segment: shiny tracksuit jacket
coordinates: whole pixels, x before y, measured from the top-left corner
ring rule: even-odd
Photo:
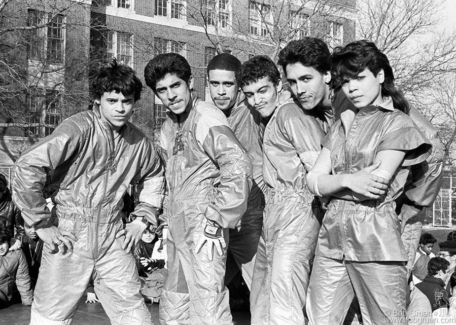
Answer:
[[[235,228],[246,209],[252,182],[250,158],[229,127],[225,115],[213,105],[194,98],[190,103],[189,113],[183,125],[179,125],[175,115],[170,113],[161,130],[160,144],[166,161],[166,175],[167,193],[164,206],[164,219],[169,228],[167,243],[168,262],[167,260],[168,274],[160,301],[160,323],[165,324],[209,324],[216,325],[233,324],[229,306],[229,294],[224,284],[226,252],[221,256],[214,250],[213,259],[209,260],[206,244],[197,254],[194,247],[202,236],[208,218],[224,228]],[[228,242],[228,230],[224,229],[224,238]]]
[[[368,324],[380,324],[385,321],[403,323],[405,318],[405,306],[407,278],[405,262],[408,258],[401,236],[401,223],[395,211],[395,200],[402,194],[412,166],[422,164],[430,154],[431,145],[408,116],[392,107],[392,103],[388,102],[382,107],[372,106],[364,108],[355,115],[350,128],[344,120],[344,115],[355,113],[347,110],[341,114],[341,119],[334,124],[322,145],[331,151],[332,174],[354,173],[372,164],[377,152],[383,150],[406,150],[406,156],[402,165],[394,175],[385,199],[356,202],[344,191],[334,194],[328,206],[319,235],[314,266],[309,288],[307,308],[310,324],[342,324],[346,313],[355,294],[358,298],[364,322]]]
[[[264,180],[268,187],[263,232],[258,249],[255,266],[250,301],[251,305],[252,325],[267,324],[281,325],[286,324],[305,324],[303,309],[305,302],[310,270],[310,265],[314,252],[322,215],[320,206],[306,187],[306,177],[320,151],[324,134],[320,123],[311,111],[304,111],[290,99],[283,101],[285,92],[280,95],[282,104],[277,107],[265,128],[263,144],[264,158],[263,172]]]
[[[264,195],[266,188],[263,178],[262,134],[261,119],[259,113],[252,108],[247,106],[243,94],[238,94],[238,101],[227,118],[230,126],[239,141],[246,150],[250,157],[252,162],[253,184],[248,201],[248,207],[237,227],[229,230],[230,240],[228,250],[232,255],[237,264],[241,268],[244,280],[250,291],[253,274],[255,258],[262,230],[264,206],[265,206]],[[227,271],[225,281],[227,285],[235,274],[227,262]],[[233,267],[236,271],[238,267]]]
[[[55,203],[59,229],[72,232],[78,239],[74,244],[74,251],[63,255],[57,252],[51,252],[48,244],[44,247],[39,277],[35,290],[35,298],[32,308],[31,324],[69,324],[76,310],[78,302],[86,289],[92,275],[96,270],[95,291],[113,324],[152,324],[150,314],[140,293],[140,283],[133,254],[122,249],[123,237],[116,239],[116,233],[122,229],[122,198],[130,184],[136,183],[139,193],[139,203],[132,214],[145,217],[152,224],[158,224],[152,207],[161,208],[164,188],[163,165],[152,144],[138,128],[128,122],[119,132],[119,138],[116,142],[107,122],[102,121],[97,107],[92,111],[79,113],[62,122],[54,132],[24,152],[15,164],[13,184],[13,200],[20,209],[25,222],[38,228],[46,226],[50,215],[42,192],[48,176],[51,188],[56,188],[53,198]]]

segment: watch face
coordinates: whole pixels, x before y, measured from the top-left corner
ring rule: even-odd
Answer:
[[[215,235],[217,231],[217,228],[212,226],[208,226],[210,225],[206,226],[206,232],[212,235]]]

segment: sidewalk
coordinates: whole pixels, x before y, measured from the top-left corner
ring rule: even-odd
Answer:
[[[100,303],[92,304],[85,304],[85,296],[81,300],[77,311],[73,320],[72,325],[110,325],[109,320],[104,311]],[[0,324],[15,325],[25,325],[29,324],[31,307],[20,304],[17,304],[5,309],[0,309]],[[234,325],[250,325],[250,314],[247,312],[233,312],[233,320]],[[158,304],[147,304],[151,313],[153,321],[158,325]]]

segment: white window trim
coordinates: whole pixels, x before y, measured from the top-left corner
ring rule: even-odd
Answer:
[[[185,58],[187,58],[187,43],[173,40],[161,37],[155,37],[154,40],[154,47],[155,45],[155,40],[158,39],[162,39],[160,40],[166,41],[166,52],[164,53],[175,53],[177,52],[172,52],[171,49],[172,42],[177,42],[182,44],[182,49],[180,53],[177,53],[183,56]],[[155,52],[155,47],[154,50]]]
[[[273,24],[272,20],[271,6],[266,4],[261,3],[257,1],[253,1],[249,1],[249,32],[250,35],[254,35],[261,38],[264,38],[268,36],[268,29],[266,28],[266,24]],[[269,12],[267,17],[262,17],[262,15],[259,9],[258,10],[259,6],[268,6],[270,11]],[[252,33],[251,30],[252,25],[252,21],[256,21],[257,33]],[[253,2],[256,4],[255,9],[251,9],[250,4]],[[262,35],[263,30],[265,30],[265,35]],[[253,13],[254,17],[251,17]]]
[[[112,34],[113,38],[112,39],[112,51],[107,51],[108,53],[112,53],[114,58],[115,56],[117,60],[118,53],[117,51],[118,45],[118,33],[129,34],[130,36],[130,57],[131,59],[129,64],[127,65],[134,69],[134,49],[133,51],[134,45],[134,35],[130,33],[118,31],[111,30],[107,32]]]
[[[215,31],[215,27],[224,31],[231,31],[232,29],[232,6],[233,0],[228,0],[227,6],[227,10],[223,11],[220,10],[220,0],[214,0],[215,2],[215,6],[212,10],[214,11],[214,23],[215,21],[215,17],[219,16],[218,17],[218,26],[215,26],[215,24],[207,24],[207,27],[211,29],[213,28]],[[223,28],[221,21],[220,16],[221,18],[221,13],[227,13],[228,17],[227,26]],[[206,1],[206,8],[201,8],[205,10],[209,9],[209,8]]]
[[[167,14],[166,16],[157,14],[157,12],[154,13],[154,16],[157,17],[164,18],[181,21],[184,20],[184,22],[187,18],[187,1],[183,0],[180,0],[181,9],[180,18],[177,18],[171,17],[172,0],[166,0],[167,10]],[[156,1],[158,0],[154,0],[154,8],[156,8]]]
[[[134,12],[135,10],[135,1],[133,0],[126,0],[130,2],[130,7],[128,8],[119,7],[118,4],[118,0],[111,0],[111,5],[109,6],[116,8],[120,10],[125,10]]]
[[[44,40],[43,49],[42,49],[45,54],[45,61],[47,66],[54,67],[61,67],[65,65],[66,59],[66,46],[67,40],[66,29],[66,25],[67,17],[64,15],[57,15],[63,17],[62,24],[62,33],[63,37],[62,52],[62,62],[57,62],[47,63],[48,59],[47,55],[48,51],[48,35],[49,29],[48,31],[50,21],[49,18],[50,13],[45,11],[33,9],[30,11],[40,12],[38,13],[43,13],[44,17],[44,21],[43,23],[45,26],[37,29],[42,29],[44,34]],[[36,63],[42,62],[38,59],[34,58],[28,58],[28,60]]]
[[[343,44],[344,40],[344,26],[342,22],[332,21],[328,21],[329,27],[329,36],[327,33],[325,36],[325,40],[329,46],[330,48],[334,48]],[[335,26],[339,26],[340,28],[339,29],[340,37],[336,39],[335,34],[334,36],[335,29],[334,31]]]

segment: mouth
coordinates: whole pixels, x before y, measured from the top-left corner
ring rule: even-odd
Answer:
[[[299,101],[309,101],[311,98],[312,97],[306,96],[304,97],[298,97]]]
[[[361,97],[363,96],[360,95],[358,96],[350,97],[351,102],[352,101],[355,101]]]
[[[174,106],[180,103],[182,100],[177,100],[179,101],[172,102],[168,105],[170,106]]]

